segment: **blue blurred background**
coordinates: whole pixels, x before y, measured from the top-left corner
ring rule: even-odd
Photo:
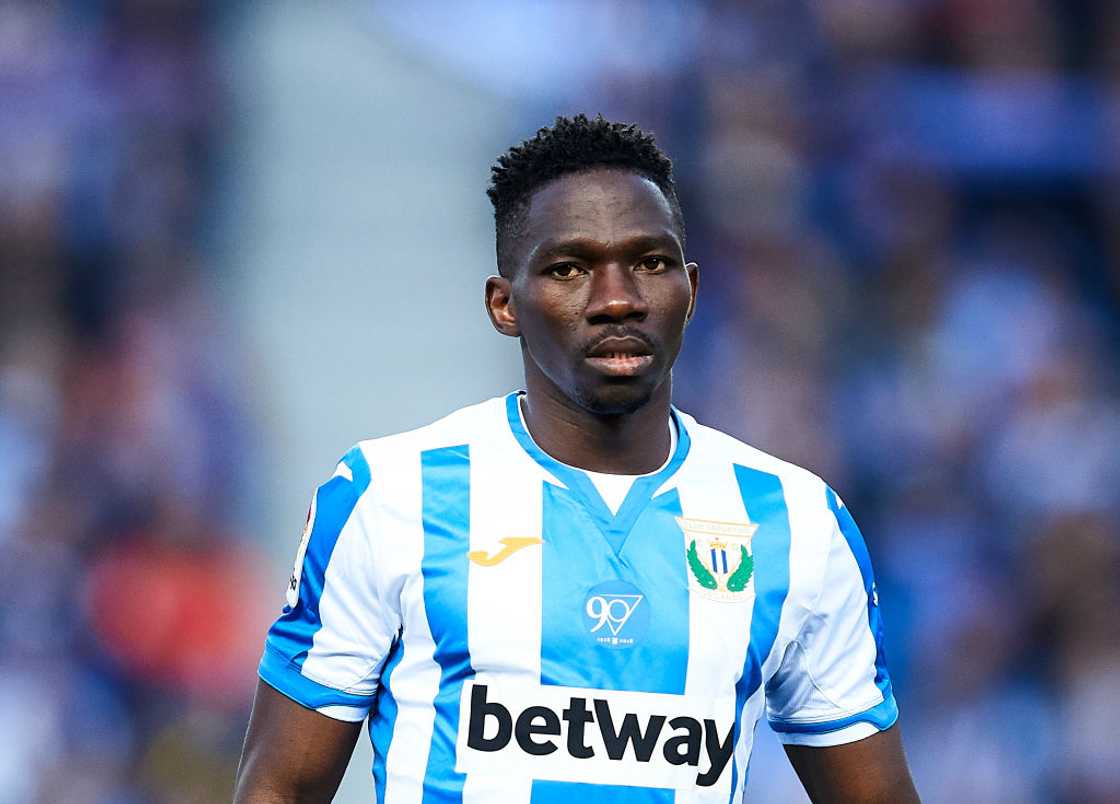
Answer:
[[[489,331],[481,303],[482,280],[493,268],[492,222],[484,190],[492,158],[560,113],[596,112],[651,128],[674,159],[694,257],[704,269],[700,307],[674,380],[679,407],[829,479],[861,522],[876,563],[907,747],[926,802],[1117,802],[1120,794],[1120,476],[1120,6],[1107,0],[761,0],[749,3],[468,2],[194,3],[183,0],[44,0],[0,4],[0,587],[0,802],[211,802],[228,801],[264,631],[279,606],[310,493],[352,441],[421,424],[453,408],[517,386],[517,347]],[[805,801],[765,724],[750,774],[752,801]],[[370,801],[368,741],[362,741],[338,800]]]

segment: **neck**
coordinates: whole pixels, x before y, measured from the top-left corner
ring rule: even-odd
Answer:
[[[667,424],[670,416],[671,381],[666,379],[646,404],[631,413],[608,415],[595,414],[574,403],[549,382],[534,382],[527,376],[527,393],[522,402],[522,409],[528,430],[539,447],[552,457],[566,464],[595,472],[615,474],[643,474],[657,470],[667,460],[671,441]]]

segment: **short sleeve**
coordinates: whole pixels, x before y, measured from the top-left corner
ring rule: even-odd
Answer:
[[[377,692],[381,668],[400,630],[399,604],[388,598],[377,576],[367,517],[361,503],[370,483],[370,468],[359,446],[344,455],[331,478],[318,488],[312,500],[287,591],[286,605],[268,633],[259,671],[261,679],[294,701],[336,719],[359,722],[369,713]]]
[[[783,743],[814,746],[832,746],[862,739],[893,725],[899,716],[885,660],[879,603],[870,559],[863,537],[847,509],[831,489],[825,489],[834,528],[830,538],[823,581],[818,600],[798,638],[788,646],[780,668],[767,686],[767,711],[769,723]]]

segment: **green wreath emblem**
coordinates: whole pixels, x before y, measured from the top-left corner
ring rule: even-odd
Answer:
[[[691,540],[687,553],[687,558],[689,566],[698,583],[705,589],[713,590],[717,588],[718,584],[715,578],[712,574],[703,564],[699,558],[697,552],[696,541]]]
[[[743,591],[751,579],[753,572],[753,559],[748,552],[746,547],[741,545],[741,561],[738,567],[735,571],[729,578],[727,582],[727,589],[731,592],[738,592]]]

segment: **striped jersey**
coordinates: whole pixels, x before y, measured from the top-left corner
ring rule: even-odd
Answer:
[[[843,503],[819,478],[672,410],[677,443],[660,471],[637,477],[617,511],[606,505],[586,473],[544,454],[526,431],[516,393],[459,410],[422,429],[358,443],[314,495],[283,610],[268,635],[259,673],[265,682],[293,700],[332,718],[368,722],[377,802],[566,802],[740,802],[745,796],[754,729],[762,714],[785,743],[823,747],[858,740],[892,726],[898,715],[883,654],[877,595],[865,542]]]

